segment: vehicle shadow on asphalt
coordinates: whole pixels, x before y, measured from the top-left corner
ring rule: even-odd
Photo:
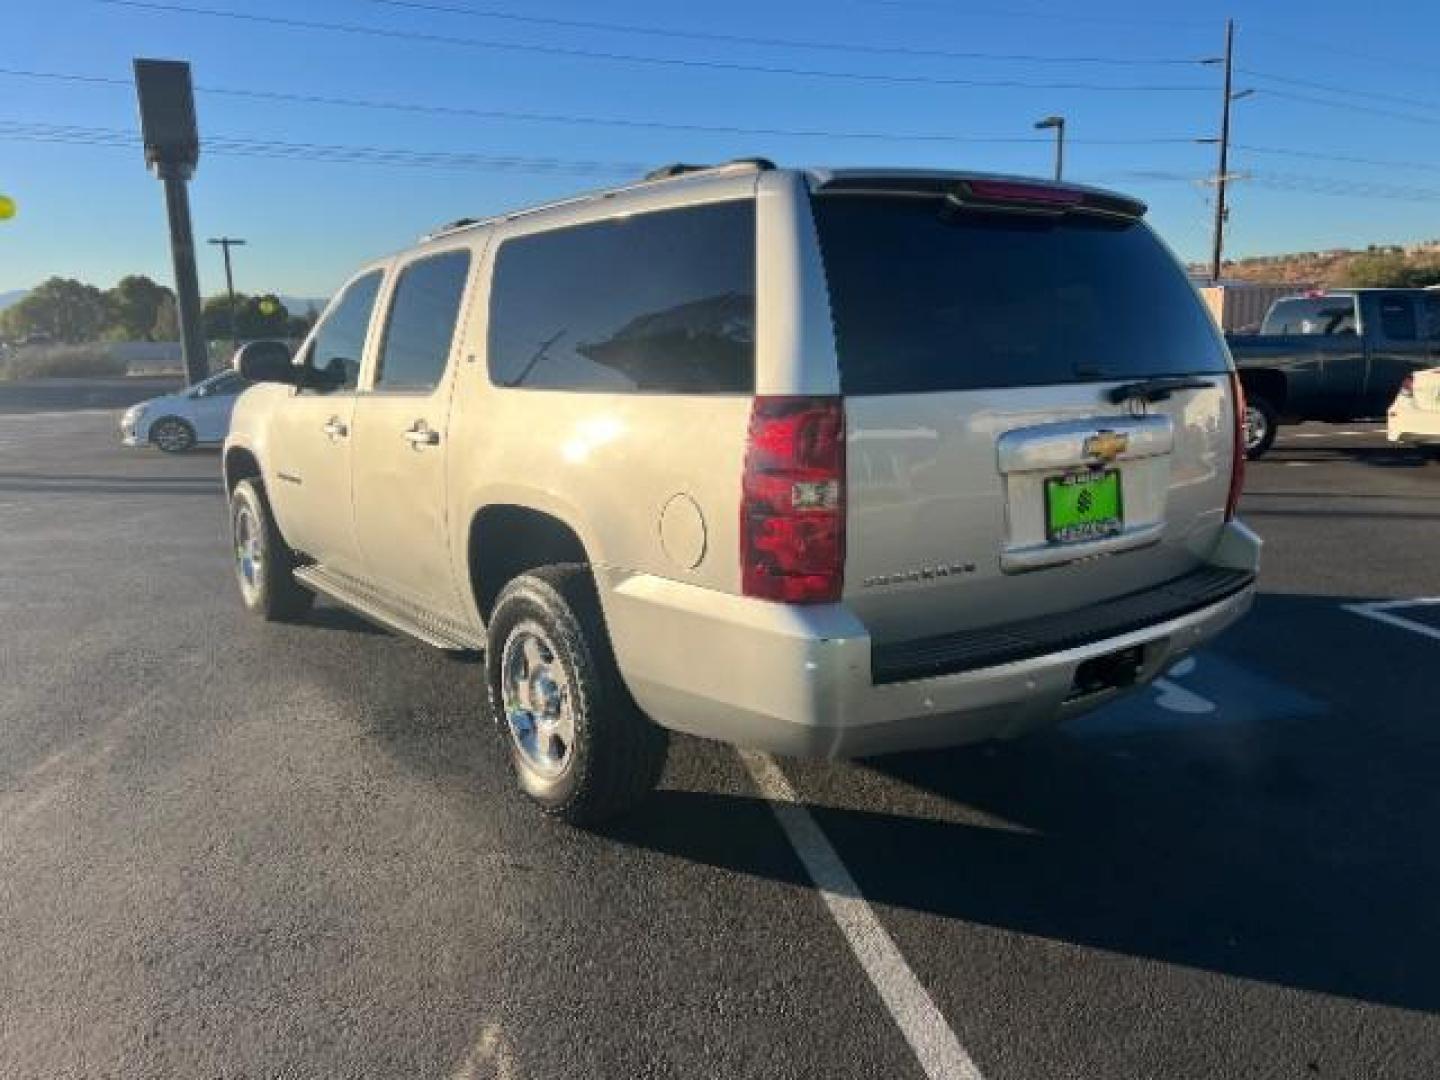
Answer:
[[[1424,469],[1433,465],[1432,459],[1425,451],[1413,447],[1389,445],[1299,446],[1293,444],[1273,447],[1264,457],[1266,463],[1297,463],[1316,464],[1349,461],[1366,466],[1380,468]]]
[[[979,924],[1260,981],[1418,1010],[1440,1011],[1440,923],[1434,912],[1440,877],[1433,832],[1440,821],[1440,743],[1412,719],[1398,723],[1398,702],[1377,698],[1368,714],[1342,701],[1322,716],[1206,729],[1172,729],[1114,738],[1074,737],[1063,729],[1011,743],[896,756],[827,768],[875,773],[848,785],[843,773],[824,782],[841,791],[883,778],[911,791],[905,802],[943,800],[946,819],[984,811],[967,822],[820,804],[808,807],[870,902],[881,906]],[[742,872],[808,887],[797,861],[778,863],[759,838],[767,803],[741,796],[670,790],[607,833],[615,840]],[[1319,625],[1318,636],[1366,638],[1367,628],[1330,597],[1265,597],[1266,614],[1226,639],[1226,654],[1252,662],[1264,647],[1302,653],[1306,641],[1278,640],[1277,627]],[[1351,651],[1349,675],[1382,670],[1386,642],[1369,638]]]

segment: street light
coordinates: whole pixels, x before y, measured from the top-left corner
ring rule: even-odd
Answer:
[[[1033,126],[1038,130],[1054,129],[1056,133],[1055,152],[1055,180],[1061,180],[1063,171],[1065,120],[1064,116],[1052,115],[1037,121]]]
[[[232,363],[234,354],[238,349],[237,319],[230,250],[232,246],[242,246],[247,243],[244,239],[222,237],[218,238],[210,238],[208,242],[213,245],[219,245],[223,248],[228,300],[230,333],[232,348]]]

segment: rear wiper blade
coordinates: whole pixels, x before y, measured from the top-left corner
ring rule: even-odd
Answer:
[[[1117,404],[1132,398],[1142,398],[1148,401],[1162,401],[1171,397],[1173,393],[1180,390],[1213,388],[1214,384],[1212,380],[1188,376],[1175,376],[1171,377],[1158,377],[1122,384],[1109,391],[1107,396],[1110,401]]]

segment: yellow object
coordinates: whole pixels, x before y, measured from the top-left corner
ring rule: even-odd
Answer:
[[[16,205],[14,200],[8,196],[0,195],[0,220],[7,220],[14,217],[16,212]]]
[[[275,313],[277,309],[277,305],[275,301],[267,298],[260,301],[259,308],[263,314],[268,315]]]

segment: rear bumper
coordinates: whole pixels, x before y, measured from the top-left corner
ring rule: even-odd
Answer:
[[[678,731],[792,756],[840,758],[1012,737],[1089,710],[1126,692],[1122,689],[1073,696],[1077,668],[1088,660],[1131,648],[1140,650],[1135,685],[1142,685],[1240,618],[1252,603],[1260,543],[1253,533],[1238,523],[1227,526],[1210,572],[1232,572],[1232,590],[1167,618],[1158,604],[1148,622],[1139,613],[1114,634],[1098,623],[1056,647],[1008,661],[930,676],[877,681],[873,645],[862,623],[842,605],[795,607],[761,602],[644,575],[601,576],[608,626],[625,681],[639,704],[658,724]]]

